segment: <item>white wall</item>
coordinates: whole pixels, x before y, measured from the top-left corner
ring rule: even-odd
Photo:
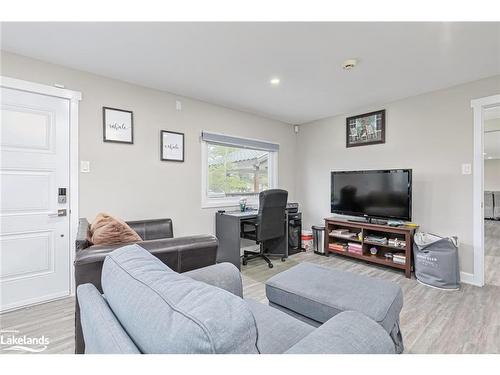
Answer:
[[[421,225],[421,230],[447,235],[458,235],[461,241],[460,251],[461,269],[466,272],[473,272],[472,223],[472,175],[461,175],[461,163],[472,163],[473,156],[471,99],[500,93],[500,76],[369,108],[361,108],[350,113],[301,125],[299,136],[295,136],[290,125],[187,98],[182,98],[183,112],[175,111],[175,95],[7,53],[1,52],[1,75],[48,84],[59,83],[84,93],[80,108],[80,159],[91,161],[91,174],[80,174],[80,215],[92,218],[98,211],[107,211],[128,220],[146,218],[173,217],[176,235],[214,232],[214,209],[201,209],[201,161],[199,137],[201,130],[205,130],[267,140],[280,143],[279,164],[279,186],[290,191],[290,199],[300,201],[306,225],[322,222],[329,215],[330,170],[405,168],[413,168],[413,220]],[[386,144],[345,149],[345,116],[386,108]],[[116,107],[134,111],[134,145],[109,144],[102,141],[102,106]],[[186,132],[186,161],[182,163],[159,162],[159,133],[160,129]]]
[[[321,223],[323,218],[331,216],[329,212],[330,200],[330,171],[339,170],[413,168],[413,221],[419,224],[421,230],[446,235],[458,235],[461,241],[460,250],[461,269],[466,272],[473,273],[472,202],[472,175],[461,175],[461,164],[473,162],[473,118],[469,100],[500,93],[500,76],[491,78],[382,105],[359,109],[345,115],[328,118],[300,126],[298,143],[300,152],[299,167],[301,173],[297,182],[297,197],[302,206],[306,225]],[[386,144],[345,148],[345,117],[363,113],[386,108]]]
[[[489,160],[484,160],[484,189],[487,191],[500,191],[500,159],[493,159]]]
[[[87,174],[80,174],[80,214],[91,219],[100,211],[106,211],[128,220],[150,218],[172,217],[174,224],[174,232],[176,236],[191,234],[214,233],[214,214],[217,209],[201,209],[201,147],[199,139],[202,129],[232,135],[261,139],[279,143],[279,186],[289,191],[291,200],[295,198],[295,135],[290,125],[245,113],[151,89],[27,58],[1,51],[1,75],[52,85],[56,83],[63,84],[66,88],[83,92],[83,98],[80,105],[79,130],[80,160],[90,160],[91,172]],[[104,143],[102,139],[102,106],[131,110],[134,114],[134,145]],[[160,162],[159,129],[185,132],[185,163]],[[179,112],[175,110],[175,99],[181,99],[183,111]]]

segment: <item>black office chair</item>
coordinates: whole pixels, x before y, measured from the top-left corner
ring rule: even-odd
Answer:
[[[265,254],[264,241],[275,239],[284,236],[285,234],[286,209],[288,193],[286,190],[277,189],[265,190],[259,194],[259,210],[256,218],[247,220],[242,220],[241,225],[241,237],[247,239],[253,240],[260,245],[260,252],[244,251],[242,264],[246,265],[249,260],[260,257],[264,259],[270,268],[274,267],[270,260]],[[285,261],[285,256],[283,256],[281,261]]]

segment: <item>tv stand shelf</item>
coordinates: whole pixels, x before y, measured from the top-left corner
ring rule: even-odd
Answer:
[[[411,278],[412,266],[412,259],[413,237],[415,232],[418,227],[412,227],[404,226],[394,227],[386,225],[350,221],[333,218],[325,218],[325,254],[336,254],[398,269],[404,270],[406,278]],[[388,239],[398,239],[405,242],[405,247],[398,247],[387,244],[380,244],[375,242],[365,241],[365,238],[371,235],[385,237]],[[362,254],[347,251],[343,251],[330,248],[329,245],[333,243],[345,244],[350,242],[362,245]],[[332,235],[331,232],[337,229],[347,229],[351,232],[357,233],[361,233],[361,238],[350,238],[339,235]],[[404,264],[395,263],[392,259],[386,259],[385,254],[389,252],[404,255],[406,259]],[[370,250],[374,246],[378,250],[376,255],[371,255]]]

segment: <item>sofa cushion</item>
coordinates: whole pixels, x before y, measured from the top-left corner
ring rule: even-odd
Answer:
[[[121,243],[128,243],[142,241],[141,237],[122,220],[105,213],[99,213],[93,222],[90,227],[90,242],[96,245],[105,245]]]
[[[383,328],[375,322],[361,313],[352,311],[347,311],[336,315],[311,333],[288,350],[285,354],[395,354],[395,348],[391,338]]]
[[[255,301],[250,299],[245,299],[254,316],[257,326],[258,335],[257,346],[261,354],[282,354],[314,330],[313,327],[282,312],[274,308]]]
[[[338,270],[304,262],[269,279],[266,283],[266,293],[269,300],[273,303],[284,307],[321,323],[325,322],[338,313],[345,311],[360,311],[378,323],[390,333],[399,319],[399,314],[403,305],[403,297],[401,288],[396,283]]]
[[[140,354],[137,348],[122,327],[114,315],[103,297],[94,285],[88,283],[80,285],[77,288],[78,302],[80,309],[81,323],[84,334],[86,354]]]
[[[257,353],[257,330],[253,314],[244,300],[222,289],[189,278],[173,271],[151,254],[137,245],[129,245],[116,250],[109,254],[104,263],[102,275],[102,286],[107,301],[113,312],[141,352],[146,353]]]

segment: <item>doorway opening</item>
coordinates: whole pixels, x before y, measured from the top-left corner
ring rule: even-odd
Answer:
[[[498,243],[494,239],[498,232],[496,225],[490,225],[490,214],[494,215],[494,194],[490,195],[488,189],[496,186],[491,186],[490,172],[488,176],[487,186],[485,186],[485,169],[495,164],[488,161],[495,160],[499,150],[495,143],[497,128],[495,118],[500,116],[500,94],[482,98],[471,100],[471,106],[473,110],[474,154],[473,177],[473,231],[474,253],[474,272],[472,284],[482,287],[487,280],[488,284],[495,283],[500,280],[498,268],[499,263],[495,267],[495,263],[499,262],[500,257],[493,255],[497,253],[494,246]],[[494,247],[485,248],[486,241]],[[489,213],[490,203],[493,209],[493,213]],[[485,279],[485,270],[489,272]]]
[[[484,135],[483,165],[484,177],[484,251],[485,259],[484,263],[485,273],[485,284],[500,286],[500,105],[484,109],[484,121],[483,125]]]

